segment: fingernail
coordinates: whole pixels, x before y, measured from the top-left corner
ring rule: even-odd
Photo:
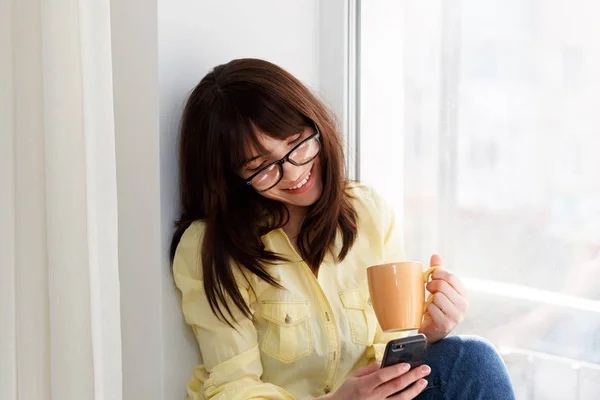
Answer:
[[[400,369],[403,372],[405,372],[409,370],[410,368],[410,364],[406,363],[402,363],[404,364],[401,364]]]
[[[430,367],[425,365],[421,367],[421,371],[426,374],[430,373],[431,372],[431,368]]]
[[[427,381],[425,380],[420,380],[418,383],[419,386],[421,387],[425,387],[427,385]]]

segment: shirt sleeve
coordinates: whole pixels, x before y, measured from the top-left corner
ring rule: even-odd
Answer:
[[[378,212],[378,217],[381,239],[383,243],[383,263],[402,261],[406,260],[402,230],[397,221],[396,214],[392,206],[388,203],[378,194],[373,190],[371,194]],[[408,332],[397,332],[387,333],[383,332],[378,322],[373,347],[368,350],[369,362],[381,361],[387,344],[391,340],[408,336]]]
[[[216,317],[209,306],[202,279],[202,271],[199,251],[203,227],[202,223],[194,223],[184,233],[177,248],[173,263],[174,282],[182,294],[182,308],[185,320],[190,325],[197,340],[202,358],[203,364],[196,367],[188,384],[187,392],[189,400],[212,399],[244,400],[251,399],[274,399],[289,400],[294,398],[279,387],[261,380],[263,370],[257,340],[257,333],[252,321],[245,317],[235,306],[231,307],[236,323],[234,323],[236,330]],[[250,286],[240,284],[239,289],[247,304],[252,303]]]

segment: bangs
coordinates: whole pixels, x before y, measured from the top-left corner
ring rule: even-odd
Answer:
[[[306,126],[312,126],[312,121],[297,110],[279,98],[275,98],[260,90],[246,92],[241,95],[237,92],[235,97],[231,99],[233,101],[232,108],[233,114],[228,117],[231,125],[225,134],[226,149],[228,149],[230,158],[229,163],[232,170],[238,170],[254,155],[253,150],[266,155],[267,151],[260,142],[258,133],[260,132],[273,138],[283,140],[304,130]]]

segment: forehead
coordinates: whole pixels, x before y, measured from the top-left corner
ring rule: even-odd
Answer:
[[[264,152],[269,153],[277,149],[284,141],[284,139],[271,136],[255,128],[254,132],[257,143],[252,142],[248,143],[248,149],[250,154],[255,155],[261,154]]]

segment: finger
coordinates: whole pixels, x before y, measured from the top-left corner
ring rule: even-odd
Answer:
[[[359,377],[368,375],[380,369],[380,364],[379,362],[375,362],[357,370],[353,375],[355,377]]]
[[[373,393],[376,398],[385,398],[407,388],[419,380],[428,375],[431,371],[430,367],[426,365],[422,365],[413,369],[401,376],[377,388]]]
[[[462,297],[449,283],[444,280],[439,279],[428,282],[426,288],[430,293],[434,294],[439,292],[444,294],[455,304],[461,302]]]
[[[461,279],[455,274],[448,270],[444,268],[440,268],[432,273],[432,280],[443,280],[447,282],[459,293],[464,295],[466,293],[466,289]]]
[[[379,386],[384,384],[398,377],[407,373],[410,369],[410,365],[406,363],[398,364],[384,368],[365,376],[361,378],[365,380],[365,385],[370,389],[374,389]]]
[[[427,311],[431,317],[432,320],[436,328],[442,333],[447,334],[451,332],[454,328],[456,324],[451,321],[437,305],[432,303],[428,306]]]
[[[402,400],[411,400],[417,397],[427,386],[428,382],[424,379],[420,379],[408,388],[401,393],[397,395],[389,398],[391,399]]]
[[[454,322],[458,322],[460,320],[461,316],[460,310],[456,306],[455,304],[451,302],[446,295],[440,292],[438,292],[433,295],[433,302],[444,314],[447,318]]]
[[[443,266],[441,257],[437,254],[433,254],[430,259],[430,265],[431,267],[436,266]]]

